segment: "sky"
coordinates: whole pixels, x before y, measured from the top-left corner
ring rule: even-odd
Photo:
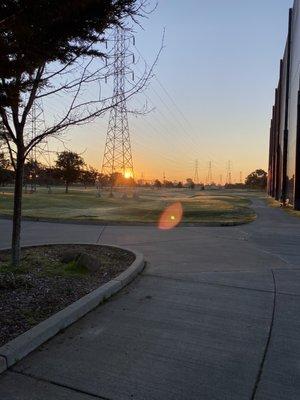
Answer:
[[[136,27],[136,46],[132,50],[141,53],[150,65],[160,48],[164,29],[165,29],[164,47],[155,69],[155,75],[145,93],[140,94],[128,104],[130,111],[140,107],[147,102],[150,113],[136,117],[130,114],[129,123],[136,178],[152,179],[165,177],[171,180],[183,180],[194,177],[196,160],[198,160],[199,181],[206,182],[210,161],[214,182],[226,181],[227,169],[230,160],[233,181],[238,182],[256,168],[267,169],[269,128],[275,88],[278,81],[279,61],[283,54],[288,24],[288,10],[292,5],[292,0],[216,0],[212,1],[202,0],[159,0],[157,9],[141,22],[143,29]],[[67,147],[82,154],[88,165],[101,169],[108,119],[107,114],[103,118],[83,127],[72,129],[67,135]],[[59,149],[60,143],[51,143],[52,149]]]

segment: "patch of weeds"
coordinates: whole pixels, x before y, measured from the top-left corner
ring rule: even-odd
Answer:
[[[42,274],[46,276],[51,276],[72,277],[87,275],[89,273],[87,269],[83,267],[78,266],[76,262],[77,261],[72,261],[66,264],[61,262],[55,261],[57,262],[49,263],[44,263]]]
[[[76,261],[72,261],[64,266],[64,275],[69,276],[87,275],[89,272],[86,267],[80,266],[78,265]]]
[[[21,262],[20,266],[19,267],[15,267],[8,261],[4,261],[6,262],[0,262],[0,273],[5,274],[11,274],[18,275],[27,273],[29,269],[28,270],[28,265]]]

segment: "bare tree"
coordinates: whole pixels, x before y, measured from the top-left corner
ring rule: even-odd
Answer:
[[[12,264],[18,267],[20,260],[20,239],[22,212],[22,199],[24,168],[25,161],[35,147],[40,145],[47,137],[58,137],[68,128],[90,122],[101,116],[110,108],[118,105],[110,95],[101,95],[94,89],[112,74],[112,54],[108,46],[111,29],[115,27],[129,28],[124,26],[125,17],[129,17],[133,20],[144,12],[145,1],[141,0],[69,0],[62,2],[58,0],[29,0],[17,1],[3,0],[0,9],[0,116],[4,125],[3,138],[6,144],[15,173],[12,245]],[[47,119],[46,123],[33,137],[30,128],[33,106],[39,101],[43,101],[45,109],[50,104],[60,104],[60,110]],[[136,82],[129,88],[125,95],[127,99],[143,89],[151,76],[156,60],[151,68],[145,67],[143,72]]]

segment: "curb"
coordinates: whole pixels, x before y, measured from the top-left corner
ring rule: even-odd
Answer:
[[[144,269],[145,263],[144,256],[130,249],[110,245],[110,247],[115,247],[132,252],[136,258],[129,268],[115,278],[65,308],[9,342],[0,347],[0,374],[4,372],[10,367],[22,359],[41,345],[78,320],[98,306],[104,301],[108,299],[130,283]],[[34,246],[25,246],[29,248]]]
[[[126,227],[157,227],[157,222],[151,221],[153,222],[125,221],[115,221],[97,220],[93,220],[85,219],[87,220],[58,219],[52,218],[30,217],[22,217],[22,221],[34,222],[39,223],[49,223],[73,225],[86,225],[107,227],[111,226]],[[256,214],[252,221],[213,222],[182,222],[175,228],[188,227],[225,227],[240,226],[249,224],[256,221],[257,216]],[[7,220],[11,221],[13,217],[9,216],[0,214],[0,220]]]

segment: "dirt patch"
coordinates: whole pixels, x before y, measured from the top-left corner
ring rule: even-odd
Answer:
[[[107,246],[83,245],[51,245],[47,246],[31,247],[22,250],[22,257],[21,266],[16,270],[9,264],[10,256],[10,251],[0,251],[0,346],[21,334],[100,286],[117,276],[131,265],[135,258],[134,254],[124,250]],[[100,267],[97,271],[92,273],[81,265],[79,266],[73,261],[66,263],[61,262],[63,254],[71,251],[85,253],[98,258],[100,262]]]

